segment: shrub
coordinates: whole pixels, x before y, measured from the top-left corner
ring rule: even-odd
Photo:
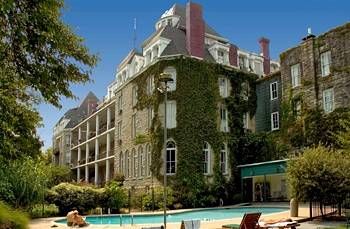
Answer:
[[[59,216],[59,210],[57,206],[53,204],[36,204],[32,209],[30,213],[31,218],[49,217]]]
[[[100,203],[103,196],[104,189],[97,189],[90,186],[80,186],[72,184],[66,183],[61,183],[48,191],[46,198],[47,201],[56,205],[59,209],[59,214],[63,215],[70,211],[73,207],[77,208],[79,212],[84,213],[96,207]]]
[[[111,208],[112,210],[116,210],[118,213],[120,208],[124,207],[127,201],[127,196],[124,191],[121,187],[119,182],[113,181],[106,185],[103,191],[102,197],[100,201],[102,206],[106,208]]]
[[[24,229],[28,228],[28,219],[27,215],[21,212],[13,210],[2,202],[0,202],[0,229]]]
[[[57,185],[63,182],[67,182],[71,181],[72,177],[72,173],[70,168],[66,166],[64,166],[50,165],[50,179],[49,183],[50,187]]]
[[[163,197],[163,187],[157,187],[155,188],[154,189],[154,210],[163,209],[164,200]],[[152,196],[152,191],[149,191],[143,198],[142,204],[144,210],[152,210],[153,205]],[[173,206],[174,200],[174,194],[172,189],[171,188],[167,188],[167,206],[168,208]]]

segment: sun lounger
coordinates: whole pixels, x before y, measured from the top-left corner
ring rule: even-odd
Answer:
[[[261,213],[245,213],[241,222],[241,224],[232,224],[224,225],[223,224],[222,229],[253,229],[258,228],[258,221],[261,215]]]
[[[200,227],[200,220],[185,220],[183,221],[182,222],[182,223],[185,229],[199,229]]]
[[[285,221],[287,222],[283,222],[271,223],[259,222],[259,227],[262,228],[268,229],[271,228],[280,228],[278,229],[289,228],[294,229],[298,226],[300,226],[301,225],[297,223],[299,222],[293,221]]]

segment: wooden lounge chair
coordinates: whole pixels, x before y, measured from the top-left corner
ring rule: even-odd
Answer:
[[[240,225],[236,224],[232,224],[224,225],[223,224],[222,229],[253,229],[258,228],[258,222],[261,215],[261,213],[245,213],[245,215],[244,215]]]

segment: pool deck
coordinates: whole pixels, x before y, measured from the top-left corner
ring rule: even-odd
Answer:
[[[54,221],[58,219],[62,219],[62,217],[56,217],[54,218],[43,218],[31,220],[29,227],[31,229],[44,229],[50,228],[54,225],[58,227],[52,227],[57,229],[64,228],[69,228],[65,224],[55,223]],[[241,222],[241,218],[233,218],[231,219],[225,220],[205,221],[201,221],[201,229],[217,229],[221,228],[225,224],[238,224]],[[91,225],[83,228],[90,228],[105,229],[118,228],[122,229],[126,228],[141,229],[142,227],[157,226],[161,225],[147,225],[126,225],[122,226],[116,225]],[[260,219],[274,219],[289,218],[289,210],[286,211],[281,213],[263,214]],[[308,206],[301,205],[299,208],[299,217],[292,219],[295,220],[301,220],[309,218],[309,211]],[[266,204],[262,205],[254,204],[254,207],[262,206],[281,207],[286,207],[288,206],[287,202],[282,204]],[[168,229],[180,229],[180,223],[168,223],[167,226]],[[302,224],[299,228],[303,229]]]

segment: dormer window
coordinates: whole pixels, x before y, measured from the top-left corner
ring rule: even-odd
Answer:
[[[220,63],[224,63],[225,62],[224,59],[225,61],[224,56],[224,51],[220,50],[219,49],[217,53],[218,55],[218,62]]]
[[[159,49],[158,45],[155,45],[153,48],[153,53],[152,57],[153,55],[153,60],[157,59],[159,54]]]
[[[246,61],[247,63],[247,58],[245,56],[241,55],[239,57],[239,66],[241,70],[247,70],[247,66]]]
[[[172,19],[168,19],[167,22],[167,23],[169,26],[173,26]]]

